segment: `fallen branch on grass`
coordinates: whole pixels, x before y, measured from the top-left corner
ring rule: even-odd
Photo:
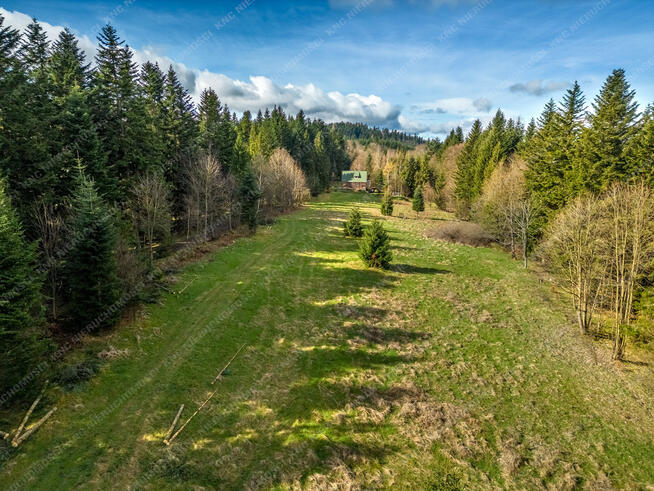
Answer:
[[[212,382],[212,386],[222,375],[239,353],[245,346],[245,344],[243,344],[237,351],[222,370],[221,370]]]
[[[205,400],[198,408],[184,423],[170,438],[164,439],[164,443],[169,446],[172,442],[181,432],[188,424],[200,411],[211,399],[217,392],[219,388],[216,388]],[[224,368],[220,372],[211,384],[215,383],[229,366],[246,344],[243,344],[232,357]]]
[[[47,380],[38,396],[34,401],[28,410],[23,419],[21,423],[15,433],[13,438],[11,442],[12,446],[16,447],[24,427],[35,408],[40,401],[49,383],[49,380]]]
[[[23,433],[23,435],[11,442],[13,447],[17,447],[32,434],[42,425],[46,422],[49,418],[57,409],[57,407],[53,407],[49,412],[33,425],[33,426]]]
[[[178,295],[183,293],[197,278],[198,277],[194,278],[181,290],[176,293]]]
[[[171,436],[177,424],[183,410],[184,406],[184,404],[182,404],[179,409],[167,433],[164,439],[164,443],[168,444],[169,439]]]

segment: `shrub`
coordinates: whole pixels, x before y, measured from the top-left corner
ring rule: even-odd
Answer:
[[[392,254],[390,248],[390,237],[383,227],[382,223],[375,219],[371,226],[367,229],[363,240],[360,247],[360,256],[366,265],[370,267],[377,268],[387,269],[392,261]]]
[[[355,206],[350,212],[349,217],[344,226],[344,230],[345,236],[357,237],[361,237],[363,234],[363,228],[361,222],[361,216],[359,208]]]
[[[466,222],[450,222],[426,232],[428,237],[440,240],[479,247],[489,246],[493,241],[493,237],[483,228],[478,224]]]
[[[422,191],[421,187],[418,187],[415,192],[412,204],[412,209],[418,213],[424,211],[425,207],[424,206],[424,200]]]
[[[393,210],[393,198],[389,190],[387,190],[384,195],[381,205],[381,214],[385,216],[392,216]]]

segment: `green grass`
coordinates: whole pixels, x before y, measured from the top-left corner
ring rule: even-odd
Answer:
[[[72,391],[57,389],[50,392],[46,406],[58,405],[56,415],[5,462],[0,472],[1,487],[40,489],[210,488],[229,489],[339,486],[434,489],[504,487],[508,488],[641,487],[654,483],[654,395],[651,366],[631,364],[616,366],[606,360],[604,347],[576,334],[566,302],[501,250],[454,245],[425,238],[423,231],[449,216],[432,210],[417,219],[408,202],[396,202],[394,217],[383,220],[393,239],[394,268],[385,272],[366,269],[357,256],[357,241],[343,237],[342,224],[351,206],[360,205],[365,223],[379,214],[379,197],[339,192],[321,196],[302,209],[186,268],[179,277],[180,295],[166,295],[132,325],[89,341],[76,355],[113,347],[128,353],[103,364],[99,375]],[[184,419],[214,390],[211,381],[242,343],[248,344],[219,383],[219,392],[168,448],[161,441],[180,403],[185,405]]]

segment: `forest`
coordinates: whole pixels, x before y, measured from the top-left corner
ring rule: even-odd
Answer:
[[[195,103],[173,67],[135,63],[133,50],[109,23],[100,30],[95,59],[87,59],[74,33],[66,28],[53,40],[35,18],[22,33],[0,17],[0,427],[0,474],[13,476],[15,489],[35,479],[44,488],[102,481],[109,466],[117,483],[236,488],[363,487],[414,486],[427,489],[512,488],[644,487],[652,475],[651,448],[651,361],[654,332],[654,106],[640,107],[624,69],[613,69],[590,102],[576,81],[527,123],[500,110],[445,132],[442,139],[356,122],[326,122],[276,105],[256,113],[232,111],[214,88],[205,88]],[[367,170],[366,193],[340,187],[342,170]],[[172,446],[170,438],[187,404],[176,437],[206,404],[207,408]],[[210,392],[201,384],[215,370]],[[50,461],[64,462],[64,478]],[[37,423],[27,423],[36,406]]]
[[[175,253],[181,241],[189,243],[213,239],[242,223],[254,230],[260,221],[291,208],[311,194],[323,193],[349,164],[344,135],[336,127],[306,118],[302,112],[290,117],[279,106],[254,115],[246,111],[239,119],[211,88],[202,92],[197,108],[173,71],[149,62],[137,67],[130,49],[109,24],[101,30],[96,60],[86,60],[72,31],[65,30],[52,41],[35,19],[22,34],[0,19],[0,175],[0,216],[2,220],[0,306],[2,392],[11,399],[11,391],[46,375],[41,370],[30,377],[31,369],[55,349],[56,339],[111,328],[129,304],[150,299],[161,272],[154,260]]]

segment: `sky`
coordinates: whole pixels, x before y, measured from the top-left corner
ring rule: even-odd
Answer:
[[[577,79],[590,103],[613,68],[624,68],[641,107],[654,102],[654,2],[647,0],[520,0],[325,0],[303,1],[265,0],[199,1],[106,0],[73,1],[0,1],[0,13],[8,24],[21,29],[35,16],[53,38],[66,25],[80,38],[80,45],[91,59],[94,55],[97,33],[104,24],[111,23],[134,51],[136,62],[157,61],[165,70],[171,63],[196,101],[203,89],[211,86],[231,109],[239,113],[280,105],[290,114],[302,109],[311,117],[332,121],[356,121],[433,137],[441,137],[458,124],[468,129],[476,117],[487,123],[499,107],[508,116],[526,121],[538,115],[549,98],[560,100],[566,89]]]

